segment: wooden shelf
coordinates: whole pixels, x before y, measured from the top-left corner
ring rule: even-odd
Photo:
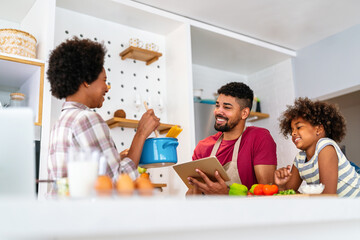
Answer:
[[[162,54],[158,52],[152,51],[146,49],[130,46],[130,47],[126,49],[122,52],[120,54],[122,60],[129,58],[146,62],[146,65],[149,65],[154,62],[158,60],[158,58],[162,56]]]
[[[167,184],[163,183],[153,183],[151,184],[155,187],[153,188],[160,188],[167,187]]]
[[[119,127],[133,128],[137,128],[139,121],[137,120],[128,119],[122,118],[118,118],[114,117],[106,121],[106,122],[110,128]],[[171,127],[172,127],[176,125],[160,123],[160,125],[157,129],[160,133],[161,134],[165,134],[169,131]],[[177,126],[179,126],[178,124]]]
[[[257,112],[250,112],[250,115],[247,120],[249,122],[253,122],[267,118],[269,118],[269,114]]]

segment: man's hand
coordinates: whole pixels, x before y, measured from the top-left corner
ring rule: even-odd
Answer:
[[[195,184],[193,188],[189,188],[187,192],[186,191],[186,196],[197,195],[201,195],[202,193],[196,186]]]
[[[217,170],[216,172],[215,170],[215,177],[217,181],[218,182],[214,182],[209,179],[201,170],[197,169],[196,168],[196,172],[198,172],[200,176],[201,176],[205,183],[203,183],[191,177],[188,177],[189,183],[195,187],[199,191],[207,195],[228,195],[229,191],[229,190],[225,182],[221,177]]]

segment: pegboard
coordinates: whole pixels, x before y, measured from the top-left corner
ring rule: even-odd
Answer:
[[[63,41],[74,36],[81,38],[87,38],[104,44],[107,50],[104,67],[107,75],[107,83],[112,86],[105,98],[102,108],[93,110],[101,115],[105,121],[113,117],[115,111],[122,108],[126,113],[126,118],[139,120],[145,111],[143,104],[144,100],[149,103],[149,108],[153,108],[156,115],[160,118],[162,123],[167,123],[166,106],[165,102],[166,96],[165,61],[166,57],[165,50],[165,37],[160,35],[125,26],[86,15],[59,8],[56,8],[55,46],[59,45]],[[154,43],[159,46],[159,50],[163,55],[160,59],[147,67],[145,62],[129,59],[121,60],[120,53],[128,47],[130,38],[139,38],[145,47],[145,43]],[[111,134],[119,152],[130,147],[136,129],[118,127],[111,129]],[[169,183],[168,175],[169,167],[164,168],[149,169],[151,180],[155,183]],[[168,188],[164,188],[164,193],[168,192]],[[156,137],[153,133],[150,137]],[[59,111],[51,111],[60,113],[60,108]]]

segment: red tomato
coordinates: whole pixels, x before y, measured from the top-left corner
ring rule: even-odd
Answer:
[[[263,189],[264,185],[265,184],[259,184],[255,187],[254,191],[254,195],[264,195]]]
[[[278,189],[277,185],[273,184],[266,184],[265,186],[264,184],[263,191],[265,195],[272,195],[278,193]]]
[[[249,191],[248,191],[247,195],[249,196],[253,196],[254,194]]]

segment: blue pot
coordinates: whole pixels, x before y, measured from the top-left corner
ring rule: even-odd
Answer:
[[[145,142],[143,148],[142,154],[140,159],[139,166],[147,168],[161,167],[166,166],[172,165],[177,163],[177,153],[176,149],[179,144],[177,138],[171,138],[165,137],[167,138],[148,138]]]

